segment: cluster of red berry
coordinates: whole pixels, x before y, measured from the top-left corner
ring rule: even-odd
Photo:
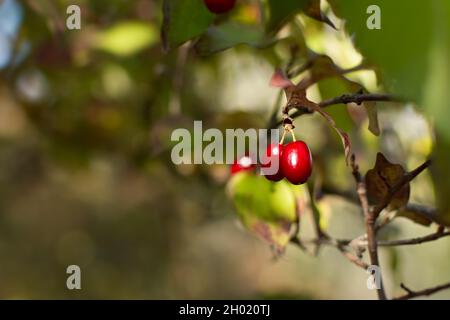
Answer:
[[[306,183],[312,172],[312,158],[310,150],[306,143],[302,141],[295,141],[295,137],[291,131],[294,141],[284,145],[284,134],[280,143],[268,145],[265,155],[264,164],[261,165],[262,170],[269,168],[274,164],[274,162],[278,163],[278,170],[272,174],[264,176],[269,180],[277,182],[285,178],[291,183],[296,185]],[[231,174],[243,171],[253,170],[257,167],[253,162],[251,156],[243,156],[236,161],[231,167]]]
[[[284,135],[279,144],[269,146],[266,151],[265,165],[261,165],[262,170],[270,168],[274,160],[278,163],[278,169],[275,174],[265,175],[268,180],[275,181],[279,181],[285,178],[293,184],[301,184],[305,183],[311,174],[312,170],[312,159],[310,151],[306,143],[302,141],[295,141],[295,137],[291,129],[285,129],[285,133],[290,130],[294,141],[283,146]],[[222,14],[228,12],[235,6],[236,0],[203,0],[209,11],[216,14]],[[253,162],[251,157],[247,155],[239,158],[231,167],[231,175],[239,172],[255,170],[256,166]]]
[[[217,14],[221,14],[225,13],[229,11],[234,7],[236,0],[204,0],[204,2],[210,12]]]
[[[296,185],[305,183],[311,174],[312,170],[312,157],[309,148],[305,142],[301,141],[294,141],[284,145],[280,143],[277,145],[269,145],[266,154],[269,159],[269,163],[261,166],[264,168],[269,168],[275,156],[278,163],[278,171],[274,174],[265,176],[268,180],[275,181],[279,181],[285,178],[291,183]]]

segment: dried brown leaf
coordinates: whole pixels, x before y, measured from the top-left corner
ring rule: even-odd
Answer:
[[[368,198],[370,203],[376,205],[380,204],[390,194],[392,189],[402,178],[406,173],[405,169],[400,165],[389,162],[382,153],[378,153],[377,156],[374,168],[368,171],[365,178]],[[391,210],[402,208],[408,203],[410,192],[410,187],[409,183],[403,186],[393,197],[391,202],[388,207]]]

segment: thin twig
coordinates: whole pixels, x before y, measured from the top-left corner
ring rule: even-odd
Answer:
[[[406,239],[394,240],[381,240],[377,241],[377,245],[385,247],[392,246],[398,246],[415,245],[430,242],[446,237],[450,236],[450,231],[445,231],[441,228],[436,232],[425,236]],[[321,244],[327,245],[338,246],[348,246],[352,245],[354,247],[364,247],[368,245],[365,235],[352,239],[346,239],[324,238],[319,240]],[[301,241],[305,244],[310,243],[317,243],[318,240],[308,239],[310,240],[305,240]]]
[[[324,108],[325,107],[338,104],[342,104],[355,103],[359,105],[365,101],[401,101],[393,96],[388,94],[366,93],[357,93],[355,94],[344,94],[338,97],[337,97],[322,101],[319,105]]]
[[[320,102],[318,105],[323,108],[330,107],[328,106],[339,104],[345,104],[354,102],[355,103],[360,104],[365,101],[393,101],[391,102],[401,101],[401,100],[391,95],[387,94],[365,93],[357,93],[353,94],[346,94]],[[307,108],[298,108],[290,117],[294,119],[305,114],[311,114],[314,112]],[[278,121],[274,127],[281,125],[282,121]]]
[[[404,289],[407,293],[407,294],[395,298],[392,300],[406,300],[422,296],[428,296],[437,292],[450,288],[450,282],[441,285],[426,289],[418,291],[414,291],[405,286],[402,282],[401,286],[403,290]]]
[[[396,246],[415,245],[420,244],[437,240],[444,237],[450,236],[450,231],[442,232],[443,231],[438,231],[438,232],[427,235],[422,237],[418,237],[409,239],[396,240],[388,241],[378,241],[378,245],[381,246]]]
[[[337,247],[338,250],[351,262],[357,266],[362,268],[365,270],[369,269],[367,268],[370,266],[355,255],[347,251],[341,247]]]

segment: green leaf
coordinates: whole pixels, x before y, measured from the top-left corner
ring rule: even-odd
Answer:
[[[266,182],[271,185],[271,191],[269,197],[270,206],[272,214],[276,219],[280,219],[290,221],[290,222],[295,221],[296,217],[296,202],[294,194],[292,191],[289,183],[283,180],[276,183],[272,183],[268,181]]]
[[[246,44],[257,48],[261,48],[269,46],[274,43],[274,40],[269,38],[265,35],[264,31],[260,26],[240,23],[236,22],[227,22],[217,26],[211,26],[203,36],[199,40],[196,45],[196,48],[199,54],[206,55],[220,51],[242,44]]]
[[[334,77],[332,78],[328,78],[321,81],[318,84],[322,100],[324,100],[335,97],[339,96],[348,91],[346,84],[340,78]],[[343,130],[348,132],[355,126],[349,114],[345,105],[334,105],[326,108],[327,113],[335,120],[337,126]]]
[[[230,180],[227,187],[236,209],[238,215],[246,228],[255,233],[273,246],[278,252],[282,251],[289,241],[290,237],[291,226],[296,219],[296,190],[292,189],[286,181],[281,181],[276,183],[269,181],[262,176],[251,173],[244,172],[233,175]]]
[[[284,23],[285,23],[298,12],[306,9],[309,2],[309,0],[268,0],[268,5],[270,13],[270,17],[266,27],[266,30],[268,33],[275,32],[281,28]]]
[[[439,225],[446,225],[446,223],[434,208],[416,204],[408,204],[406,207],[400,210],[396,213],[395,217],[402,217],[407,218],[417,223],[425,226],[429,226],[433,222]]]
[[[163,9],[163,15],[162,36],[163,46],[165,50],[169,50],[180,45],[185,42],[202,34],[214,20],[215,14],[210,13],[202,1],[198,0],[164,0]]]

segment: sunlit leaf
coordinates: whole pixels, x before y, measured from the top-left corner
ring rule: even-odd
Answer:
[[[214,19],[215,15],[209,12],[203,1],[197,0],[164,0],[163,9],[164,19],[163,17],[162,34],[163,47],[168,50],[200,35],[207,29]]]
[[[98,48],[119,56],[129,56],[134,54],[149,46],[155,44],[158,40],[158,32],[155,26],[151,24],[134,21],[126,22],[119,23],[99,33],[96,44]]]
[[[271,45],[274,41],[267,37],[261,27],[256,25],[244,24],[236,22],[228,22],[215,26],[211,26],[203,36],[199,40],[196,45],[197,51],[202,55],[206,55],[220,51],[242,44],[246,44],[258,48],[262,48]]]
[[[433,222],[439,225],[446,225],[447,223],[437,211],[435,208],[416,204],[410,204],[405,207],[397,211],[396,217],[404,217],[424,226],[428,226]]]
[[[244,172],[233,175],[230,180],[227,187],[228,193],[233,201],[238,215],[246,228],[257,234],[279,251],[282,251],[289,241],[291,227],[296,218],[296,203],[295,194],[287,182],[283,181],[276,183],[269,181],[262,176],[251,173]]]

